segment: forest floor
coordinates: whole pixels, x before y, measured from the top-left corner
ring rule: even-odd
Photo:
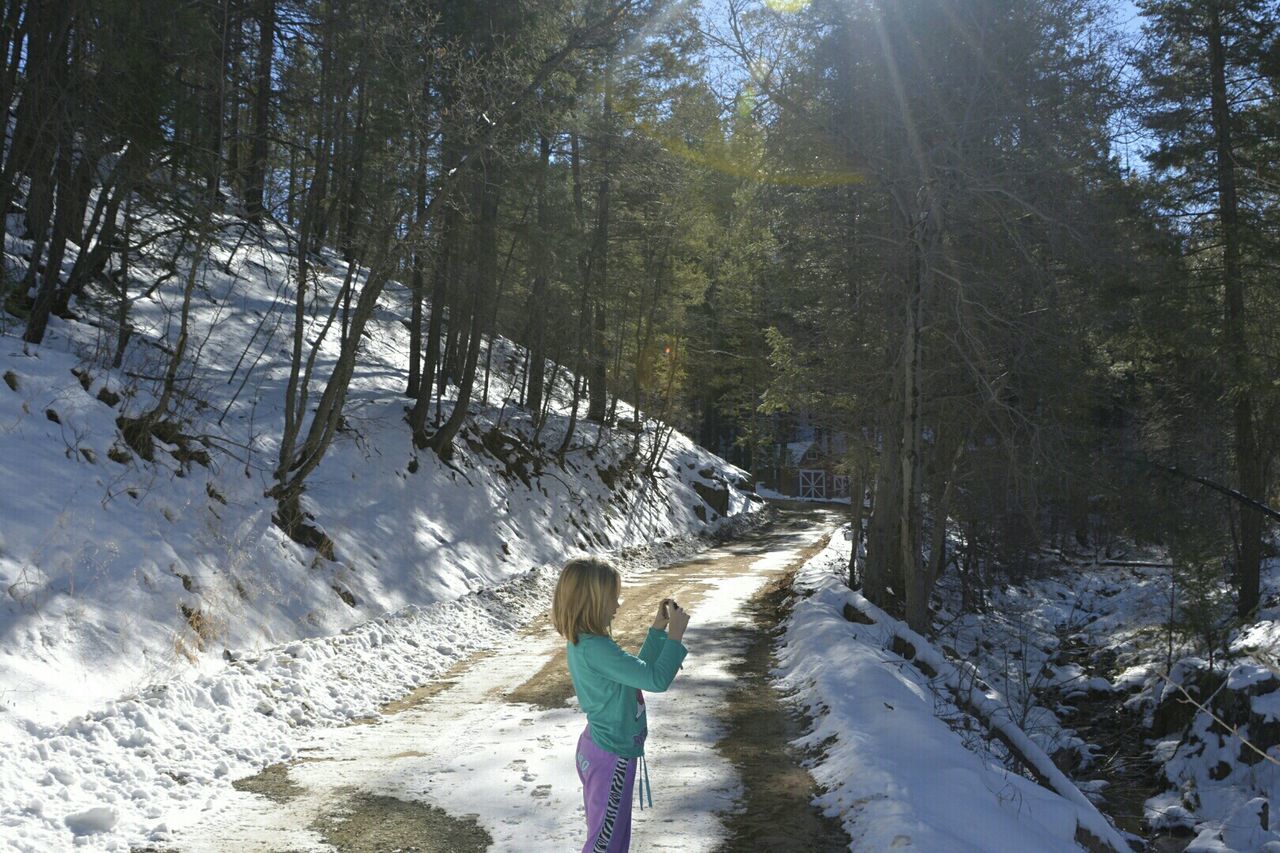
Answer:
[[[235,783],[237,792],[157,851],[404,851],[568,850],[583,841],[584,819],[572,752],[584,723],[565,666],[563,641],[553,632],[548,613],[501,650],[477,653],[419,690],[385,706],[382,715],[355,725],[321,731],[296,759]],[[670,692],[646,697],[650,721],[648,760],[653,788],[653,807],[633,812],[635,849],[706,850],[848,850],[850,841],[837,821],[822,816],[811,804],[818,791],[791,744],[805,724],[769,685],[772,637],[780,621],[789,576],[825,545],[836,525],[834,513],[812,509],[782,513],[779,520],[737,541],[690,560],[642,575],[626,584],[613,631],[625,649],[638,647],[660,599],[674,596],[694,617],[686,638],[691,653]]]

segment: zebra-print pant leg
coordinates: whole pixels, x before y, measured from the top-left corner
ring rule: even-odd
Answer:
[[[597,747],[585,731],[579,741],[576,759],[579,775],[582,782],[588,829],[588,836],[581,853],[623,853],[629,849],[631,823],[631,811],[637,759],[625,759]]]
[[[623,798],[627,774],[627,760],[618,758],[612,775],[606,809],[603,822],[592,849],[592,853],[609,853]],[[631,798],[627,797],[628,803]]]

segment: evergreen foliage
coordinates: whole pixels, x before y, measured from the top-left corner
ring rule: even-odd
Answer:
[[[198,0],[190,3],[8,0],[0,11],[0,96],[11,112],[0,171],[1,226],[29,256],[6,255],[3,328],[39,345],[53,316],[89,312],[116,337],[115,360],[131,343],[130,302],[149,284],[130,280],[131,259],[157,252],[156,231],[176,228],[182,249],[166,262],[179,282],[193,253],[207,251],[213,216],[241,216],[250,243],[265,222],[286,227],[294,260],[290,303],[280,308],[293,352],[287,412],[274,478],[280,525],[307,541],[300,497],[340,423],[368,317],[395,299],[411,328],[404,383],[412,441],[447,458],[472,400],[488,401],[482,339],[500,332],[528,347],[523,404],[539,424],[562,365],[576,373],[569,432],[550,457],[584,445],[574,426],[584,418],[634,433],[633,465],[652,472],[663,429],[680,426],[760,479],[775,470],[798,422],[843,440],[836,470],[849,477],[856,534],[867,545],[850,578],[923,631],[933,582],[954,564],[980,607],[981,583],[1031,569],[1038,549],[1104,550],[1118,535],[1180,548],[1177,524],[1191,506],[1212,505],[1221,554],[1195,553],[1195,574],[1230,572],[1240,617],[1255,612],[1266,536],[1262,514],[1162,472],[1173,465],[1272,506],[1280,420],[1275,280],[1279,237],[1277,4],[1263,0],[1142,1],[1143,38],[1126,49],[1101,0],[823,0],[690,6],[669,0],[385,0]],[[322,246],[337,248],[354,270],[334,303],[322,305],[311,286]],[[329,375],[314,375],[309,323],[327,317],[343,352]],[[1117,142],[1125,127],[1136,127],[1146,166],[1126,172]],[[128,425],[140,445],[172,415],[167,404]],[[617,422],[619,397],[659,424],[646,449],[643,424]],[[167,366],[170,377],[191,354],[179,348]],[[441,405],[448,384],[457,388],[453,412]]]

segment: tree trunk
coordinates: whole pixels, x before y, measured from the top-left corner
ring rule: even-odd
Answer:
[[[425,298],[425,265],[430,254],[429,247],[430,226],[426,219],[428,180],[429,142],[424,132],[418,130],[415,134],[416,144],[413,149],[418,162],[415,172],[415,200],[416,206],[413,227],[413,236],[416,241],[413,250],[411,281],[411,300],[409,373],[405,395],[416,400],[419,395],[422,381],[422,339],[423,305]],[[430,86],[424,83],[423,90],[424,100],[429,98]]]
[[[0,70],[0,103],[5,115],[9,115],[16,86],[17,75],[21,62],[30,17],[29,2],[25,0],[6,0],[3,23],[0,23],[0,59],[5,63]]]
[[[6,0],[3,26],[4,67],[0,71],[0,107],[6,116],[12,114],[13,100],[16,88],[18,71],[25,53],[29,59],[30,54],[26,47],[30,18],[29,4],[23,0]],[[10,146],[0,145],[0,150],[7,154],[0,162],[0,244],[0,248],[7,244],[7,214],[13,195],[13,150]],[[7,294],[8,282],[0,282],[0,307],[4,304]]]
[[[251,142],[249,161],[245,173],[245,204],[249,219],[256,224],[260,223],[265,209],[265,187],[269,156],[269,143],[272,90],[272,65],[274,49],[275,19],[275,0],[259,0],[258,24],[259,36],[255,76],[254,113],[254,130]]]
[[[410,292],[411,304],[408,376],[405,393],[407,397],[417,399],[421,384],[422,358],[421,350],[423,307],[425,284],[423,265],[423,256],[427,248],[420,242],[413,252]]]
[[[442,396],[450,382],[458,383],[462,373],[462,364],[465,360],[465,342],[463,325],[468,315],[463,309],[460,295],[455,292],[450,302],[449,311],[450,322],[444,334],[444,350],[437,378],[437,397]]]
[[[226,100],[227,59],[233,28],[231,17],[231,0],[222,0],[218,21],[219,42],[215,58],[216,66],[211,69],[212,74],[208,85],[209,92],[206,107],[208,161],[206,186],[210,204],[218,196],[223,172],[223,149]]]
[[[152,410],[144,418],[148,423],[153,425],[168,416],[169,406],[177,389],[178,372],[185,356],[190,336],[190,314],[192,296],[199,277],[199,270],[206,246],[207,223],[201,223],[201,232],[196,239],[184,288],[180,310],[178,335],[173,352],[166,367],[159,399]]]
[[[128,295],[130,271],[129,264],[132,233],[131,201],[125,204],[123,237],[120,248],[119,299],[117,306],[117,341],[112,366],[117,369],[121,367],[131,332],[128,322],[129,309],[131,304]]]
[[[611,53],[606,59],[600,155],[602,172],[597,195],[596,222],[591,255],[591,284],[592,306],[590,331],[587,338],[588,420],[599,424],[605,421],[607,402],[607,348],[605,307],[608,282],[608,265],[610,220],[612,129],[612,83],[613,61]]]
[[[675,383],[680,355],[680,339],[676,338],[672,344],[663,406],[655,433],[653,449],[644,469],[647,476],[653,476],[664,457],[674,426],[671,422]]]
[[[364,79],[367,73],[365,63],[361,63],[358,87],[356,124],[353,133],[352,149],[353,149],[339,242],[344,259],[349,263],[355,260],[354,248],[357,213],[360,206],[363,187],[366,140],[367,91],[368,87]]]
[[[244,155],[242,151],[241,120],[244,73],[245,45],[240,18],[240,9],[236,9],[236,22],[230,27],[223,73],[228,92],[224,107],[227,124],[225,131],[226,166],[225,171],[225,180],[233,196],[242,199],[244,188]]]
[[[118,422],[126,442],[145,459],[151,460],[153,452],[153,435],[156,427],[168,418],[171,404],[177,391],[178,372],[185,358],[190,336],[191,301],[199,275],[200,265],[205,253],[210,223],[207,218],[196,226],[197,232],[183,289],[179,320],[178,334],[164,371],[159,398],[152,408],[135,418],[120,417]]]
[[[1224,373],[1227,378],[1233,411],[1235,464],[1241,492],[1254,500],[1266,501],[1263,466],[1254,424],[1253,400],[1250,390],[1250,370],[1245,315],[1244,282],[1241,274],[1235,165],[1227,90],[1220,4],[1211,2],[1208,40],[1211,77],[1211,108],[1218,174],[1218,202],[1223,244],[1224,321],[1223,331]],[[1243,507],[1240,513],[1240,536],[1237,615],[1242,619],[1252,619],[1259,605],[1262,528],[1263,520],[1261,514]]]
[[[900,440],[895,419],[885,423],[884,440],[885,445],[877,469],[872,498],[873,504],[868,535],[867,552],[864,571],[864,592],[872,602],[888,610],[894,610],[890,599],[902,596],[898,521],[899,487],[901,481],[898,444]]]
[[[2,212],[6,212],[19,173],[25,173],[29,180],[25,218],[26,236],[33,242],[30,263],[21,284],[23,297],[37,286],[40,265],[50,230],[53,213],[54,173],[60,143],[69,136],[65,108],[59,105],[67,75],[67,59],[74,19],[70,4],[35,4],[27,9],[30,24],[23,93],[17,109],[12,140],[1,183],[5,189]],[[44,321],[37,318],[35,323],[28,322],[23,338],[29,342],[40,342],[44,332]]]
[[[65,300],[82,294],[89,281],[102,274],[112,253],[118,250],[116,243],[120,206],[132,190],[130,149],[121,159],[112,175],[100,189],[90,222],[84,233],[84,241],[60,298]],[[55,305],[56,312],[66,305]]]
[[[61,263],[67,240],[69,211],[71,204],[71,177],[72,173],[70,135],[68,131],[60,141],[56,158],[54,181],[57,199],[47,257],[40,286],[29,317],[23,339],[29,343],[41,344],[61,282]],[[31,271],[38,267],[39,250],[32,254]],[[52,196],[53,187],[46,191]]]
[[[563,355],[563,341],[558,339],[552,362],[552,366],[543,399],[542,409],[531,412],[534,418],[535,427],[531,443],[534,448],[541,448],[541,434],[546,424],[549,407],[554,395],[560,371],[561,356]]]
[[[465,422],[477,372],[478,357],[486,319],[490,316],[489,303],[496,286],[497,266],[497,221],[499,204],[498,189],[499,179],[497,163],[490,151],[481,158],[479,179],[480,185],[479,216],[475,243],[478,255],[474,270],[471,322],[462,374],[459,382],[457,399],[449,418],[431,438],[429,446],[444,459],[451,457],[453,441]]]
[[[576,350],[574,362],[575,370],[570,415],[564,436],[556,455],[562,459],[571,446],[577,424],[582,390],[586,372],[583,358],[592,326],[590,289],[592,260],[590,249],[585,249],[577,255],[580,285],[579,308],[577,323]],[[575,219],[579,234],[585,234],[585,217],[581,168],[581,155],[580,142],[577,132],[570,135],[570,162]]]
[[[451,208],[447,208],[443,216],[433,267],[433,280],[426,343],[426,350],[417,399],[410,415],[409,421],[415,444],[425,447],[426,439],[425,429],[434,390],[437,386],[437,373],[444,374],[441,358],[441,342],[448,290],[448,278],[452,270],[452,246],[456,229],[456,216]],[[450,322],[456,322],[458,317],[452,316]]]
[[[534,273],[530,298],[530,310],[529,363],[525,404],[536,420],[542,406],[546,356],[544,343],[545,337],[547,288],[550,256],[547,244],[550,237],[548,230],[548,207],[546,195],[546,187],[551,147],[550,137],[543,133],[539,133],[540,164],[536,185],[537,203],[534,245],[532,246]]]
[[[848,568],[848,586],[856,590],[862,588],[862,579],[859,572],[860,567],[859,550],[864,528],[864,514],[865,472],[860,464],[854,469],[850,485],[850,510],[851,552]]]
[[[306,413],[310,370],[303,374],[303,358],[307,327],[306,312],[306,300],[309,284],[310,237],[314,230],[313,218],[318,215],[320,208],[319,187],[317,179],[313,178],[307,189],[297,230],[294,315],[289,377],[286,384],[284,420],[277,465],[273,475],[277,483],[275,489],[284,489],[288,480],[288,473],[293,464],[295,448]],[[326,168],[327,142],[323,137],[317,141],[316,175]]]
[[[90,236],[85,229],[85,218],[94,187],[95,167],[94,157],[89,150],[85,150],[77,160],[69,188],[70,202],[67,217],[67,239],[83,250]]]
[[[963,613],[976,613],[984,608],[984,587],[980,573],[980,566],[978,550],[977,520],[971,520],[966,534],[965,549],[960,571],[962,600],[961,609]]]
[[[26,55],[23,61],[23,85],[16,111],[13,133],[5,170],[5,189],[12,189],[11,181],[16,174],[25,173],[32,177],[44,170],[41,164],[50,164],[59,131],[55,120],[56,104],[65,72],[68,46],[74,19],[72,6],[68,3],[28,3],[26,9],[25,21],[27,28]],[[27,227],[30,232],[34,225],[28,217]]]
[[[508,249],[501,273],[497,277],[496,283],[491,300],[490,315],[484,327],[490,334],[489,345],[486,349],[486,356],[483,387],[481,397],[481,405],[486,408],[489,404],[489,393],[492,363],[494,352],[494,336],[497,331],[499,317],[512,262],[518,240],[513,239],[509,242]],[[526,223],[531,200],[525,206],[515,230],[522,231]],[[504,411],[507,400],[503,400]]]
[[[286,194],[286,221],[291,224],[297,224],[296,213],[297,185],[300,178],[297,151],[297,146],[289,146],[289,160],[288,183]]]
[[[935,468],[929,490],[929,499],[932,516],[932,527],[930,533],[930,558],[924,587],[930,592],[943,573],[947,558],[947,524],[954,487],[955,472],[964,449],[964,442],[946,442],[935,436]]]
[[[277,521],[289,535],[301,538],[304,544],[311,544],[307,537],[315,534],[307,529],[297,504],[307,477],[319,466],[340,425],[345,401],[356,364],[363,330],[372,316],[395,262],[388,254],[388,235],[384,235],[384,244],[375,252],[376,259],[371,267],[351,318],[351,332],[342,342],[340,353],[315,409],[305,440],[298,444],[287,459],[282,456],[277,471],[277,485],[267,493],[278,501]],[[304,392],[315,355],[324,336],[323,330],[316,342],[301,385]],[[338,301],[335,301],[324,330],[332,324]],[[349,274],[345,288],[350,286],[352,278]]]
[[[569,450],[575,433],[581,399],[581,392],[584,379],[580,374],[575,374],[573,383],[571,404],[569,418],[563,438],[557,452],[557,456],[561,461]]]
[[[900,466],[901,472],[899,515],[900,559],[905,582],[906,621],[912,629],[923,634],[929,629],[928,603],[931,592],[928,567],[921,559],[922,430],[923,314],[932,243],[931,235],[937,231],[936,207],[928,201],[931,192],[925,187],[920,194],[926,202],[910,224],[908,298],[903,357],[903,410]]]

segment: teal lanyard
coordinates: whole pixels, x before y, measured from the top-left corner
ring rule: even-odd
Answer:
[[[646,789],[647,787],[648,805],[652,808],[652,789],[647,770],[647,764],[643,752],[639,757],[639,769],[643,772],[641,777],[638,773],[637,786],[637,790],[639,797],[639,801],[641,810],[645,808]]]

